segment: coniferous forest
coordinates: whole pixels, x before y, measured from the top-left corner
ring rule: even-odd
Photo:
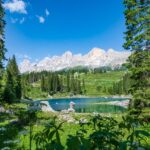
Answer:
[[[53,72],[49,71],[33,72],[20,73],[19,67],[15,55],[9,58],[6,57],[7,51],[5,41],[5,27],[7,24],[4,19],[6,14],[3,6],[3,1],[0,0],[0,150],[150,150],[150,0],[123,0],[124,9],[125,27],[124,38],[125,40],[123,48],[132,52],[125,64],[118,68],[103,67],[97,68],[90,68],[78,66],[79,67],[69,68]],[[43,101],[51,104],[48,102],[57,98],[57,102],[53,105],[57,105],[61,99],[70,100],[72,104],[75,98],[104,98],[104,100],[113,99],[115,96],[120,98],[116,100],[121,105],[124,101],[124,97],[128,103],[127,107],[116,106],[106,101],[98,104],[97,100],[94,104],[90,103],[87,105],[89,109],[96,106],[99,111],[101,107],[108,108],[123,108],[118,111],[108,112],[93,111],[93,113],[89,112],[78,112],[66,110],[58,111],[43,111],[42,107],[39,108],[39,102]],[[123,100],[119,101],[121,96]]]

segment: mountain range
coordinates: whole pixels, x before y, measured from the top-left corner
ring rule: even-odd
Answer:
[[[102,49],[98,48],[93,48],[91,51],[84,55],[80,54],[72,54],[72,52],[68,51],[67,51],[62,55],[60,56],[46,57],[40,61],[31,63],[29,59],[24,59],[22,63],[19,65],[19,69],[21,73],[30,72],[38,72],[46,70],[47,71],[56,71],[61,70],[67,68],[72,68],[78,66],[88,67],[92,68],[96,68],[106,66],[112,67],[112,68],[120,66],[124,63],[125,63],[127,59],[131,53],[127,51],[117,51],[113,49],[109,49],[106,51]]]

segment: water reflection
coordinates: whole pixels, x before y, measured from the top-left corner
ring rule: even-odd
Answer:
[[[91,112],[96,112],[107,113],[120,112],[124,112],[126,109],[120,106],[111,105],[107,104],[102,104],[102,102],[118,101],[122,101],[127,99],[115,98],[75,98],[69,99],[65,98],[67,99],[55,99],[49,100],[49,103],[54,110],[59,111],[64,110],[69,108],[69,104],[72,100],[75,104],[75,111],[78,112],[83,113],[88,112],[86,113]]]

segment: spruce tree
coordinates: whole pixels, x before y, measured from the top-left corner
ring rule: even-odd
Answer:
[[[4,33],[4,29],[5,25],[4,16],[5,15],[3,6],[2,5],[2,0],[0,0],[0,101],[2,98],[3,93],[2,95],[3,90],[1,89],[3,89],[2,84],[3,69],[3,62],[5,59],[5,55],[6,49],[5,48]]]
[[[83,78],[82,80],[82,84],[83,94],[87,93],[86,92],[85,84],[85,80]]]
[[[150,0],[124,0],[124,4],[126,9],[124,13],[125,14],[126,24],[126,28],[125,37],[126,41],[124,45],[124,48],[132,51],[132,53],[128,60],[129,64],[128,63],[128,67],[131,72],[131,77],[133,81],[133,86],[132,84],[131,90],[133,97],[131,101],[131,105],[132,107],[140,110],[141,108],[149,103],[150,99],[149,100],[150,94],[150,65]]]
[[[41,91],[44,91],[42,92],[46,91],[46,84],[45,86],[46,82],[45,84],[45,79],[43,75],[41,78]]]
[[[70,75],[71,74],[67,73],[67,92],[70,92]]]
[[[15,98],[16,99],[21,99],[22,92],[21,94],[22,91],[21,88],[22,90],[21,83],[21,77],[18,67],[15,56],[13,56],[11,60],[10,58],[7,65],[7,77],[9,73],[10,75],[11,73],[11,75],[13,82],[13,87],[12,87],[14,92]],[[8,82],[10,81],[6,81],[6,83]],[[8,78],[6,79],[9,80]]]
[[[0,73],[3,73],[1,72],[3,67],[3,62],[5,59],[5,51],[6,53],[4,38],[4,29],[5,25],[4,16],[5,15],[3,6],[2,5],[2,0],[0,0]]]
[[[5,101],[5,102],[9,103],[13,103],[16,98],[14,86],[14,82],[13,77],[9,70],[7,68],[6,73],[7,71],[6,79],[6,83],[4,91],[3,97]]]
[[[48,93],[51,94],[52,90],[52,77],[50,73],[48,76],[47,87]]]

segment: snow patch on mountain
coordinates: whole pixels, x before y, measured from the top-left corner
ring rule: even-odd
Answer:
[[[31,63],[30,60],[26,59],[24,59],[22,63],[19,66],[20,72],[22,73],[36,71],[34,72],[39,72],[44,70],[49,71],[56,71],[61,70],[66,68],[70,68],[78,66],[97,68],[98,67],[109,66],[113,68],[117,66],[121,66],[122,64],[126,62],[127,59],[131,53],[126,51],[117,51],[113,49],[109,49],[106,51],[102,49],[98,48],[93,48],[90,52],[84,55],[80,54],[72,54],[72,52],[68,51],[66,52],[61,56],[46,57],[43,59],[37,62]]]

